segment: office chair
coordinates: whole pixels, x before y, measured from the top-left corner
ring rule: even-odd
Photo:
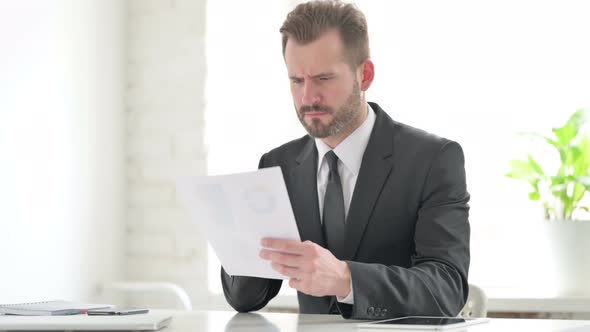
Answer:
[[[472,284],[469,284],[469,293],[468,298],[465,305],[461,311],[458,316],[465,318],[482,317],[486,317],[487,313],[487,297],[482,289]]]

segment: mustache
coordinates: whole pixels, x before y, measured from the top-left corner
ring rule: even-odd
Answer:
[[[303,114],[309,112],[326,112],[324,113],[332,114],[333,112],[331,108],[323,105],[315,104],[317,105],[307,105],[301,106],[299,110],[300,114]]]

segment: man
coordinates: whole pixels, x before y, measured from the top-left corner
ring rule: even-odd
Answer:
[[[277,271],[289,278],[289,286],[297,290],[301,313],[330,313],[356,319],[378,319],[408,315],[457,316],[468,295],[469,240],[468,207],[463,154],[457,143],[394,121],[375,103],[366,103],[365,94],[374,79],[374,67],[369,57],[367,25],[364,16],[355,6],[335,1],[314,1],[299,5],[288,15],[282,27],[283,53],[288,72],[294,104],[300,121],[309,134],[262,155],[259,167],[281,166],[302,241],[263,239],[260,255]],[[221,274],[225,298],[238,312],[262,309],[279,291],[283,281],[251,277],[230,276],[222,269]]]

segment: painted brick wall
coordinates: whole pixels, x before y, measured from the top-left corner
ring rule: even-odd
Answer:
[[[207,299],[207,250],[206,241],[199,227],[191,223],[175,192],[174,181],[178,175],[202,175],[206,173],[206,153],[203,142],[204,117],[203,112],[205,106],[204,85],[206,74],[205,49],[205,30],[206,0],[133,0],[128,2],[127,24],[126,135],[127,143],[126,156],[127,178],[126,277],[131,280],[148,281],[170,281],[178,284],[188,291],[195,307],[205,306]],[[145,294],[133,300],[149,304],[174,305],[171,299],[165,297],[159,298]]]

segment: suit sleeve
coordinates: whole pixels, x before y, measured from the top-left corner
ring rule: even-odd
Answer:
[[[278,294],[282,284],[282,280],[261,278],[241,276],[229,276],[222,267],[221,270],[221,280],[225,298],[230,305],[238,312],[247,312],[259,310],[265,306],[272,299]],[[259,168],[267,167],[264,161],[266,155],[263,155],[259,163]]]
[[[354,305],[338,303],[339,310],[345,318],[362,319],[379,319],[411,315],[456,316],[464,306],[468,293],[467,277],[470,258],[469,248],[470,230],[468,221],[469,197],[466,187],[463,152],[459,144],[448,140],[441,148],[431,164],[424,183],[416,222],[414,239],[415,249],[409,268],[347,261],[351,271],[354,296]]]

